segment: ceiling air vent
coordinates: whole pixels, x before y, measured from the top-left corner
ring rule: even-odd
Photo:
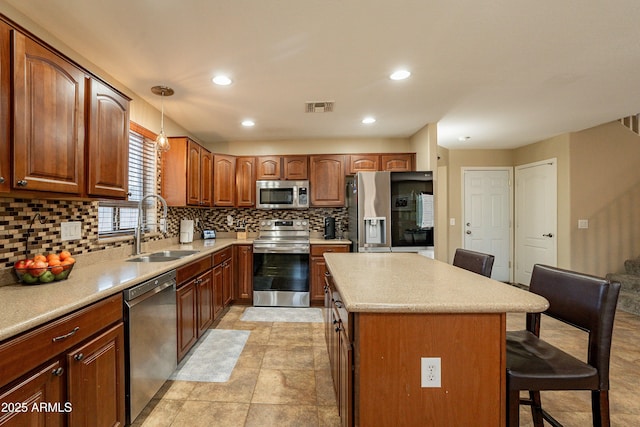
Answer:
[[[305,111],[308,113],[325,113],[333,111],[334,101],[327,101],[325,102],[305,102]]]

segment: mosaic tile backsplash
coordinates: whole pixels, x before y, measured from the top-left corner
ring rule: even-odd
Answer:
[[[32,219],[33,224],[28,245],[28,256],[65,249],[76,255],[99,251],[122,246],[132,246],[132,240],[98,240],[98,201],[74,201],[0,198],[0,270],[10,269],[14,262],[24,257],[27,250],[27,235]],[[260,220],[268,218],[286,219],[309,218],[311,231],[322,232],[324,217],[330,216],[335,217],[337,229],[346,229],[348,218],[346,208],[312,208],[304,210],[268,210],[213,208],[209,209],[195,208],[169,208],[167,237],[178,237],[180,219],[197,219],[199,224],[196,232],[206,229],[214,229],[220,232],[234,232],[239,221],[245,223],[249,232],[257,232]],[[60,224],[64,221],[82,221],[82,239],[61,242]],[[145,241],[150,240],[161,240],[164,236],[145,237]],[[229,226],[226,221],[228,216],[233,217],[233,225]],[[33,217],[39,212],[42,221]]]

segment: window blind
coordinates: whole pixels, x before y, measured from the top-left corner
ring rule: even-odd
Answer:
[[[129,132],[129,155],[128,188],[129,193],[127,201],[99,201],[98,232],[100,236],[127,234],[132,233],[137,225],[138,217],[138,202],[148,195],[156,193],[157,184],[156,167],[157,158],[154,142],[134,131]],[[157,225],[157,219],[156,198],[145,201],[143,221],[145,231],[155,230]]]

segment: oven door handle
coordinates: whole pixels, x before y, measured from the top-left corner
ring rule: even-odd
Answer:
[[[274,253],[297,254],[307,254],[310,252],[309,247],[302,248],[300,247],[286,246],[268,247],[264,247],[254,246],[253,251],[255,253]]]

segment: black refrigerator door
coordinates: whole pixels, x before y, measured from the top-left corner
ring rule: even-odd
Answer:
[[[391,242],[393,248],[415,248],[434,246],[434,222],[433,199],[433,174],[430,170],[420,172],[391,172]]]

